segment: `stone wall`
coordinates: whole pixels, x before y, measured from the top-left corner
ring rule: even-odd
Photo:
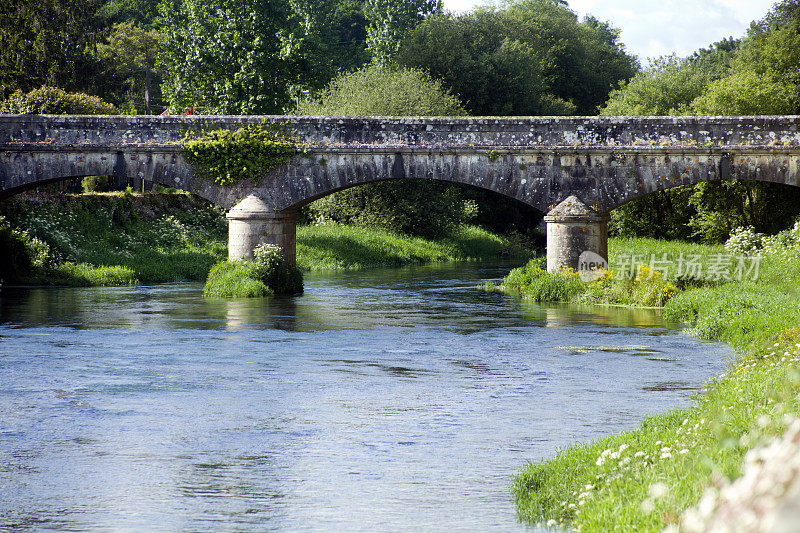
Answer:
[[[0,115],[0,195],[9,195],[53,179],[96,174],[139,177],[168,186],[184,188],[227,208],[253,193],[278,211],[291,210],[336,190],[376,180],[398,178],[442,179],[477,186],[520,200],[545,212],[573,194],[597,213],[605,213],[627,201],[658,190],[701,181],[740,178],[800,185],[800,117],[512,117],[440,118],[398,117],[325,118],[321,117],[169,117]],[[264,121],[284,123],[303,142],[306,152],[264,178],[258,187],[246,183],[226,188],[196,179],[174,143],[185,129],[229,128]]]

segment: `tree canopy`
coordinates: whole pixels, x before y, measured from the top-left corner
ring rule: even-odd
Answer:
[[[6,0],[0,4],[0,98],[5,97],[17,89],[28,91],[46,84],[73,90],[83,88],[82,81],[94,72],[92,50],[102,37],[102,26],[96,14],[101,0],[83,0],[79,1],[61,0]]]
[[[334,193],[311,204],[309,217],[317,221],[332,221],[370,227],[379,227],[403,233],[434,237],[466,219],[465,200],[458,186],[427,180],[392,180],[367,184]],[[425,73],[413,69],[385,67],[373,64],[355,72],[337,77],[318,96],[301,101],[296,112],[303,114],[342,116],[391,115],[398,116],[432,116],[465,115],[466,111],[455,96]]]
[[[518,0],[500,8],[486,7],[463,15],[437,14],[424,20],[401,45],[397,58],[399,64],[424,70],[450,87],[464,100],[471,113],[477,115],[493,115],[594,114],[616,84],[633,76],[637,65],[636,59],[626,53],[614,28],[591,17],[581,21],[566,5],[548,0]]]
[[[800,109],[800,0],[787,0],[776,4],[762,21],[754,22],[747,36],[741,39],[726,39],[683,59],[672,57],[662,58],[611,94],[610,99],[600,112],[606,115],[733,115],[796,114]],[[727,181],[703,183],[649,195],[612,211],[612,231],[620,234],[675,238],[691,238],[711,242],[723,241],[738,226],[754,226],[758,231],[773,232],[786,228],[800,211],[800,192],[795,188],[760,182]]]

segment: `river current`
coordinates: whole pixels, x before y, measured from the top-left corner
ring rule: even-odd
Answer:
[[[525,463],[553,456],[558,447],[636,427],[643,416],[686,404],[707,378],[722,371],[732,352],[723,345],[700,342],[663,323],[656,312],[525,304],[508,296],[478,292],[474,286],[507,273],[509,266],[460,265],[306,275],[305,295],[271,300],[204,300],[201,285],[76,289],[2,289],[0,296],[0,531],[521,531],[510,492],[512,477]]]

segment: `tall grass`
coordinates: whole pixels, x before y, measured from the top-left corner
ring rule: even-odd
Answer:
[[[725,342],[736,348],[740,355],[724,375],[707,383],[704,392],[693,397],[693,407],[646,418],[636,430],[592,442],[565,447],[554,457],[525,467],[516,478],[513,488],[520,516],[525,520],[552,525],[566,525],[585,531],[657,531],[690,515],[685,510],[698,502],[705,489],[721,480],[739,476],[744,452],[782,433],[789,421],[800,414],[800,260],[784,257],[764,257],[758,280],[712,283],[679,291],[664,304],[665,317],[683,321],[692,333],[705,338]],[[708,258],[721,252],[720,248],[644,239],[613,239],[610,244],[611,254],[695,254]]]
[[[318,226],[302,226],[297,228],[297,264],[304,270],[331,270],[354,269],[452,261],[495,260],[504,257],[522,258],[529,257],[532,252],[520,245],[475,226],[461,226],[435,240],[406,236],[383,230],[331,224]]]
[[[27,196],[3,202],[0,206],[11,223],[24,229],[47,247],[46,258],[15,282],[25,283],[80,285],[126,285],[140,283],[156,283],[191,280],[204,280],[211,266],[226,256],[227,227],[222,212],[197,199],[181,194],[152,194],[144,195],[107,194],[97,195]]]
[[[0,221],[0,242],[9,243],[6,261],[0,261],[0,278],[6,283],[74,285],[121,285],[206,280],[212,266],[227,258],[227,224],[223,211],[195,198],[182,194],[110,194],[43,196],[26,195],[0,203],[0,215],[5,215],[7,222]],[[385,231],[337,225],[297,227],[297,263],[303,270],[327,270],[398,266],[431,262],[493,260],[505,257],[526,258],[532,254],[524,246],[475,226],[458,226],[434,240],[405,236]]]

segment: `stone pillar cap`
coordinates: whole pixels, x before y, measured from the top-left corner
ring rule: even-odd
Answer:
[[[284,216],[272,208],[262,198],[255,195],[248,195],[231,209],[226,216],[229,219],[255,219],[278,218]]]
[[[595,221],[600,222],[606,219],[607,217],[598,213],[590,208],[574,195],[571,195],[560,203],[550,211],[547,214],[544,218],[544,222],[561,222],[578,221],[582,222],[591,221]]]

